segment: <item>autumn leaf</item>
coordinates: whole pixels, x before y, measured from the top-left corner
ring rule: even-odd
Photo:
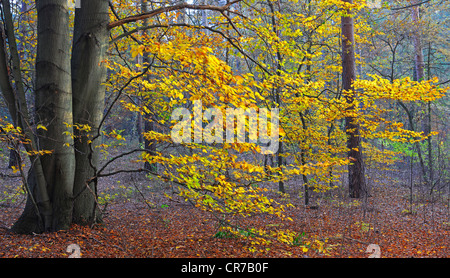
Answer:
[[[38,129],[42,129],[46,131],[47,131],[47,128],[41,124],[38,124],[36,128]]]

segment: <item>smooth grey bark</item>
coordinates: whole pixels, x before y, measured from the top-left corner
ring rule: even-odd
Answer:
[[[8,103],[8,108],[14,124],[21,128],[28,143],[24,144],[25,149],[30,152],[37,149],[37,143],[34,137],[26,102],[20,67],[20,62],[11,11],[10,0],[2,1],[6,30],[2,29],[1,35],[2,39],[0,45],[1,51],[0,56],[0,84],[4,98]],[[50,229],[52,222],[52,207],[40,158],[35,155],[29,155],[32,166],[28,181],[25,181],[25,188],[27,189],[28,199],[24,212],[13,227],[13,230],[20,232],[35,231],[40,231]],[[5,41],[7,37],[8,41],[12,65],[11,70],[12,76],[9,74]],[[12,83],[14,79],[15,87]]]
[[[87,191],[86,182],[95,175],[95,167],[98,159],[96,153],[92,151],[98,143],[93,137],[100,134],[98,128],[103,117],[104,101],[104,88],[102,84],[106,77],[106,68],[100,64],[105,59],[109,31],[107,27],[108,21],[108,1],[83,1],[82,9],[77,9],[72,52],[68,4],[68,0],[36,0],[38,15],[38,42],[36,61],[35,110],[35,123],[45,126],[47,130],[37,129],[38,142],[34,141],[32,130],[26,136],[31,139],[30,150],[51,150],[53,154],[31,158],[32,166],[26,184],[30,189],[26,206],[20,218],[14,225],[12,230],[19,233],[41,232],[48,230],[55,231],[68,228],[72,222],[86,224],[95,220],[96,191],[94,182]],[[19,120],[19,126],[31,126],[30,121],[25,117],[28,113],[26,106],[21,106],[26,99],[22,89],[5,94],[16,104],[9,109]],[[92,131],[88,134],[74,132],[72,127],[74,123],[92,126]],[[3,64],[0,58],[0,86],[9,89]],[[17,84],[21,84],[21,78],[15,75]],[[73,134],[78,136],[76,142],[72,138]],[[23,100],[17,96],[23,96]]]
[[[70,29],[68,0],[36,0],[38,19],[37,30],[38,34],[37,41],[36,68],[35,99],[35,123],[45,126],[48,130],[37,129],[40,150],[52,150],[52,155],[45,155],[40,157],[42,164],[48,192],[53,208],[51,230],[67,229],[71,223],[72,213],[73,186],[75,161],[71,126],[73,122],[70,59]]]
[[[106,57],[106,52],[108,45],[108,39],[109,7],[108,0],[99,0],[95,1],[83,1],[80,9],[76,9],[71,65],[72,77],[74,124],[88,124],[91,128],[91,132],[79,132],[76,128],[74,131],[76,138],[74,143],[76,163],[74,189],[73,223],[86,224],[100,220],[96,212],[96,179],[91,180],[96,174],[96,166],[98,162],[98,153],[95,147],[99,145],[100,135],[99,130],[103,116],[105,93],[106,67],[102,64]]]

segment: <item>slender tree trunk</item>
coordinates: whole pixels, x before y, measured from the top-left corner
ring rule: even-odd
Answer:
[[[428,152],[429,168],[429,173],[431,186],[431,190],[433,189],[436,184],[435,185],[434,178],[434,165],[433,161],[432,144],[432,138],[430,135],[427,139]],[[431,133],[432,125],[431,121],[432,119],[431,102],[427,102],[427,110],[426,125],[425,134],[429,135]],[[428,47],[428,51],[427,72],[427,79],[430,80],[431,78],[431,42],[429,42]]]
[[[278,28],[275,16],[275,10],[272,2],[269,0],[267,2],[269,6],[271,14],[272,31],[278,36],[279,34]],[[284,152],[282,139],[280,137],[278,150],[276,156],[277,165],[282,172],[283,162],[283,152]],[[276,75],[280,77],[282,69],[283,58],[279,50],[277,48],[276,57]],[[281,107],[281,100],[280,96],[281,92],[281,88],[277,83],[277,87],[274,90],[274,99],[278,106]],[[285,193],[284,183],[281,179],[278,183],[279,191]]]
[[[413,6],[412,9],[413,42],[414,46],[414,50],[415,72],[415,80],[420,81],[424,78],[424,62],[422,46],[421,38],[420,25],[420,21],[419,6]],[[414,1],[416,5],[418,1]]]
[[[351,198],[360,198],[362,190],[365,184],[362,156],[362,152],[360,144],[359,127],[357,123],[355,123],[356,119],[352,116],[347,116],[345,119],[345,127],[347,138],[348,155],[351,162],[348,167],[349,175],[349,194]],[[352,104],[354,101],[356,92],[353,91],[352,82],[356,79],[355,68],[355,56],[354,47],[355,43],[354,36],[354,29],[353,18],[350,14],[342,17],[341,22],[342,26],[342,64],[343,70],[342,74],[343,90],[350,92],[345,95],[348,104]],[[353,0],[346,0],[343,2],[353,3]],[[354,108],[352,105],[349,109],[350,114]]]
[[[24,13],[27,9],[27,3],[24,1],[20,1],[22,2],[17,4],[19,5],[20,3],[20,10],[22,14],[21,19],[22,22],[19,22],[20,30],[20,36],[18,44],[17,49],[19,56],[22,60],[25,55],[24,48],[25,37],[24,36],[25,31],[23,27],[24,26],[23,21],[28,20],[28,16]],[[19,166],[17,153],[16,154],[16,150],[12,149],[10,150],[8,168],[11,169],[14,165],[14,167],[18,167]],[[17,120],[16,120],[14,121],[13,122],[14,126],[18,126]]]
[[[422,36],[420,18],[420,5],[412,7],[411,13],[412,19],[414,54],[414,80],[421,82],[425,77],[424,69],[425,65],[423,51]],[[423,177],[426,183],[432,187],[434,177],[433,176],[433,163],[432,158],[431,137],[427,138],[428,166],[428,176],[425,170],[425,166],[422,161],[422,165],[424,173]],[[429,135],[431,131],[431,107],[430,103],[426,104],[423,104],[421,109],[425,110],[424,117],[422,121],[422,129],[425,135]],[[419,144],[416,144],[418,151],[418,153],[421,152]],[[415,4],[421,3],[419,1],[415,0],[414,3]],[[430,76],[430,73],[427,74]]]
[[[71,62],[72,78],[74,123],[88,125],[92,128],[90,132],[74,130],[76,137],[74,144],[76,162],[74,186],[73,223],[88,224],[100,220],[96,211],[96,204],[97,180],[91,178],[95,176],[99,157],[95,147],[99,144],[100,125],[103,117],[105,93],[104,80],[106,80],[106,67],[102,64],[106,57],[106,52],[108,44],[108,37],[109,9],[108,0],[98,0],[94,1],[83,1],[80,8],[76,9],[72,56]]]
[[[16,94],[14,91],[9,75],[10,70],[8,66],[8,56],[6,52],[6,35],[4,29],[3,24],[0,23],[0,89],[2,92],[3,98],[7,106],[10,113],[11,119],[14,126],[18,126],[18,119],[16,103],[14,95]],[[16,150],[12,149],[10,150],[8,168],[17,167],[18,165],[16,153]]]
[[[307,175],[303,174],[302,173],[302,177],[304,186],[304,203],[306,206],[309,205],[310,194],[309,190],[310,190],[308,183],[308,179]],[[302,144],[300,152],[301,158],[301,162],[302,166],[306,166],[306,149],[305,147],[306,143],[306,139],[304,139],[303,139],[301,144]],[[307,128],[305,119],[303,115],[300,111],[299,115],[302,123],[302,128],[305,133],[305,138],[306,138],[306,136]]]
[[[414,124],[414,116],[412,111],[407,108],[407,107],[402,101],[398,100],[397,102],[405,111],[407,115],[409,124],[409,129],[412,131],[416,131],[416,128]],[[425,165],[421,149],[420,150],[420,145],[418,142],[414,142],[415,146],[416,147],[420,165],[422,170],[422,175],[426,182],[428,182]]]
[[[152,131],[156,131],[155,128],[155,122],[151,114],[149,114],[144,117],[144,132],[147,133]],[[157,144],[156,140],[150,140],[145,137],[144,143],[146,151],[147,149],[150,155],[154,155],[157,150],[156,145]],[[157,172],[157,163],[150,163],[146,161],[144,164],[144,168],[152,172]],[[147,3],[143,0],[141,0],[141,9],[142,13],[148,12]],[[143,63],[147,65],[150,62],[148,52],[143,52]],[[148,26],[148,20],[144,18],[143,23],[143,27]],[[151,106],[149,110],[154,110]],[[146,31],[143,31],[145,35]],[[149,103],[152,105],[152,102]]]

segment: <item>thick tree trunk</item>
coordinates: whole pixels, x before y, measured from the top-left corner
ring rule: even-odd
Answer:
[[[100,220],[96,212],[96,179],[90,180],[95,176],[98,159],[98,153],[95,147],[99,144],[100,126],[103,116],[104,107],[105,89],[103,84],[106,79],[106,67],[102,64],[106,57],[106,52],[108,44],[108,37],[109,9],[108,0],[99,0],[95,1],[83,1],[80,8],[76,9],[71,67],[72,73],[74,124],[88,124],[91,128],[90,132],[74,130],[76,136],[75,143],[76,170],[75,168],[73,222],[80,224],[86,224]]]
[[[101,64],[105,58],[108,38],[108,1],[84,1],[81,9],[77,9],[72,54],[70,44],[68,0],[41,0],[37,2],[38,18],[38,45],[36,61],[36,123],[43,125],[47,130],[38,129],[39,149],[44,150],[53,150],[52,155],[33,158],[33,164],[26,184],[30,193],[23,213],[12,229],[20,233],[42,232],[44,230],[56,230],[67,229],[72,222],[87,224],[95,219],[96,189],[93,182],[87,190],[87,181],[95,175],[95,166],[97,162],[97,155],[93,151],[98,140],[88,141],[96,135],[103,115],[104,101],[104,87],[101,85],[106,76],[106,70]],[[82,137],[73,142],[71,127],[73,123],[87,124],[93,128],[89,134],[74,132]],[[21,115],[24,108],[19,104],[17,115]],[[35,144],[29,148],[36,149]]]
[[[73,140],[71,136],[72,112],[72,95],[70,67],[70,29],[68,0],[38,0],[37,4],[38,18],[38,42],[36,61],[36,83],[35,87],[36,101],[36,117],[35,122],[47,127],[47,131],[40,129],[38,132],[40,148],[44,150],[53,150],[52,155],[41,157],[46,182],[53,208],[52,230],[67,229],[71,222],[74,173],[75,160],[73,147]]]
[[[359,127],[355,122],[355,118],[351,116],[347,116],[345,119],[345,127],[347,138],[348,155],[351,162],[348,167],[349,187],[349,194],[351,198],[360,198],[363,187],[365,183],[363,164],[362,157],[362,152],[360,144]],[[344,90],[351,92],[346,95],[346,99],[349,104],[353,103],[355,96],[355,92],[353,91],[352,82],[356,79],[355,68],[355,59],[354,46],[355,42],[354,37],[354,30],[353,17],[349,15],[342,17],[342,68],[343,91]],[[353,3],[353,0],[347,0],[344,2]],[[349,107],[350,112],[355,107]]]
[[[31,156],[32,166],[25,184],[29,193],[26,206],[21,216],[11,229],[19,233],[27,233],[66,229],[74,222],[84,224],[91,223],[95,217],[96,192],[95,183],[91,183],[88,190],[86,186],[87,181],[95,175],[95,167],[98,158],[94,151],[98,140],[93,140],[94,136],[99,135],[98,128],[103,117],[104,101],[104,82],[107,70],[101,64],[105,58],[108,38],[108,0],[90,1],[83,1],[82,8],[77,9],[73,45],[71,54],[68,0],[36,0],[38,15],[38,43],[36,63],[35,105],[36,109],[35,123],[47,128],[38,130],[38,145],[35,141],[28,116],[23,89],[18,86],[16,94],[3,73],[0,81],[8,102],[15,101],[9,107],[31,143],[24,146],[29,150],[51,150],[53,154],[39,157]],[[93,130],[89,133],[74,133],[82,138],[72,139],[73,123],[90,125]],[[21,84],[20,71],[15,72],[16,84]],[[1,59],[0,73],[4,72],[7,68]],[[15,54],[14,45],[9,40],[11,53]],[[21,64],[17,57],[15,64]]]
[[[38,43],[36,61],[36,82],[35,87],[36,101],[35,105],[36,111],[35,122],[44,126],[47,130],[38,129],[39,150],[51,150],[53,154],[34,158],[27,184],[29,192],[27,204],[22,215],[12,228],[17,232],[23,233],[40,232],[44,230],[56,230],[67,229],[71,223],[72,213],[72,199],[75,161],[73,148],[66,146],[73,144],[71,129],[65,124],[72,125],[72,105],[70,68],[69,17],[68,2],[64,0],[36,0],[38,15]],[[22,105],[18,108],[21,114],[26,110],[26,106]],[[35,212],[36,203],[39,210],[39,215]],[[33,134],[26,136],[32,140]],[[30,125],[28,121],[22,125]],[[31,146],[35,151],[37,146]]]

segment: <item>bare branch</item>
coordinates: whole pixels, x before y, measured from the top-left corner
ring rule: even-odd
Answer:
[[[393,8],[390,10],[395,10],[393,11],[398,10],[405,9],[417,6],[419,6],[426,3],[432,1],[430,0],[427,0],[417,3],[402,7]]]
[[[124,24],[137,21],[142,20],[153,17],[166,12],[174,11],[183,9],[202,10],[208,10],[217,11],[222,13],[229,9],[230,6],[243,0],[235,0],[223,6],[203,5],[196,5],[185,3],[178,4],[173,6],[163,7],[147,12],[136,15],[131,16],[111,22],[108,26],[109,29],[120,26]]]

